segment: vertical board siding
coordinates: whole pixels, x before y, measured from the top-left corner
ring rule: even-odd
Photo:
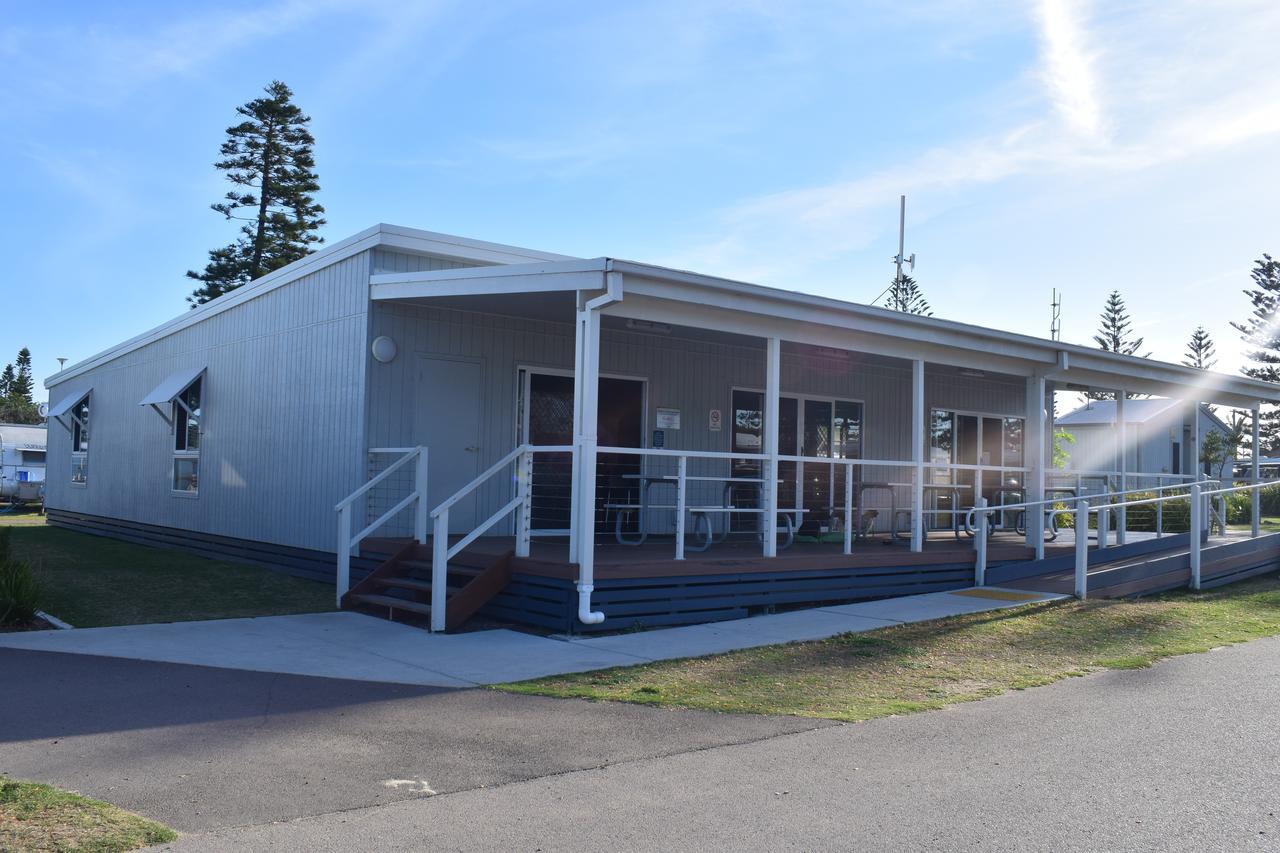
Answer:
[[[48,505],[68,511],[311,549],[333,550],[335,538],[334,504],[352,490],[365,474],[360,465],[365,388],[364,354],[367,329],[369,253],[365,252],[324,268],[227,311],[126,354],[49,390],[54,401],[92,384],[88,486],[80,489],[69,484],[70,433],[55,421],[50,428]],[[174,371],[206,366],[198,498],[171,493],[173,439],[170,426],[152,409],[137,402]]]

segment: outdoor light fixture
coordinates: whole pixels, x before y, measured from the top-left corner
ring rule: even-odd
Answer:
[[[666,335],[671,333],[671,326],[666,324],[637,319],[627,319],[625,326],[631,330]]]
[[[388,363],[394,360],[397,354],[397,346],[394,340],[387,336],[378,336],[372,343],[371,349],[373,357],[380,363]]]

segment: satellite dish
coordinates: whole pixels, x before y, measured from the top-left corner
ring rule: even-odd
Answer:
[[[47,402],[42,402],[37,406],[38,413],[41,418],[45,418],[47,419],[49,411],[49,406]]]

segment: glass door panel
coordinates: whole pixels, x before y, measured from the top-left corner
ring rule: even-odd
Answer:
[[[986,417],[982,419],[981,446],[981,464],[998,466],[1002,465],[1003,453],[1003,423],[1001,418]],[[1000,504],[1002,496],[1001,488],[1002,476],[999,472],[983,472],[980,495],[985,498],[989,506]]]
[[[816,529],[829,525],[832,503],[832,466],[807,463],[804,467],[803,505],[808,511],[800,526],[808,526]],[[832,438],[833,402],[816,400],[804,400],[804,415],[803,440],[800,456],[831,458],[833,454]]]

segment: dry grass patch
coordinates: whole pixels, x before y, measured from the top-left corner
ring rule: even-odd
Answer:
[[[1280,633],[1280,577],[1272,575],[1201,594],[1180,593],[1133,601],[1054,602],[838,636],[827,640],[765,647],[700,658],[671,661],[501,685],[498,689],[545,695],[619,701],[729,712],[799,715],[853,721],[930,709],[1048,683],[1102,669],[1142,667],[1161,659]]]
[[[0,776],[0,851],[92,851],[102,853],[131,850],[176,839],[177,834],[169,828],[112,805],[41,784],[16,781]]]

